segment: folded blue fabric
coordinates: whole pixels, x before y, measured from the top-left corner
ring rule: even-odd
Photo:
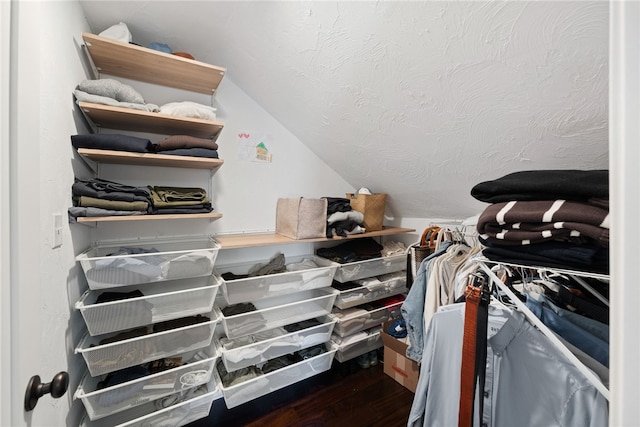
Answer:
[[[393,321],[391,325],[388,327],[387,332],[390,335],[396,338],[406,338],[407,334],[406,324],[404,318],[400,318]]]

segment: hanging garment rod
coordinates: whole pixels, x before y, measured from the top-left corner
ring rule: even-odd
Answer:
[[[559,339],[540,319],[531,312],[528,308],[498,277],[482,260],[476,260],[477,263],[493,282],[504,292],[509,296],[510,300],[527,318],[533,324],[564,354],[597,389],[608,401],[610,394],[608,389],[596,374],[585,366]],[[528,265],[527,268],[533,268]]]

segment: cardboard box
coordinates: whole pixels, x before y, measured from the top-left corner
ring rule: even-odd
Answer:
[[[327,198],[318,199],[306,198],[298,197],[300,198],[281,198],[277,200],[276,217],[276,233],[283,235],[292,239],[302,239],[326,237],[327,211]]]
[[[384,346],[384,372],[406,388],[415,393],[419,377],[419,367],[416,362],[406,357],[406,352],[408,345],[401,341],[393,337],[386,332],[388,328],[394,321],[389,321],[384,323],[381,331],[381,335]]]

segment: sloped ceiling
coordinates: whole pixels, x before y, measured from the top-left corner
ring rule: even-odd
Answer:
[[[352,185],[388,193],[395,215],[406,218],[463,218],[479,213],[485,205],[472,199],[469,192],[474,184],[522,169],[606,169],[608,165],[608,1],[497,2],[307,1],[82,1],[91,30],[97,33],[120,21],[127,23],[135,42],[147,46],[152,40],[169,44],[174,51],[188,51],[199,60],[228,68],[227,76]]]

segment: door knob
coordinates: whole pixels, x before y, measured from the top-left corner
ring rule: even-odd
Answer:
[[[51,382],[45,384],[41,383],[40,377],[37,375],[33,376],[29,381],[25,394],[25,399],[24,403],[25,411],[30,411],[34,409],[39,398],[46,394],[50,393],[53,398],[58,398],[64,395],[68,388],[69,384],[69,377],[68,373],[63,371],[56,374]]]

